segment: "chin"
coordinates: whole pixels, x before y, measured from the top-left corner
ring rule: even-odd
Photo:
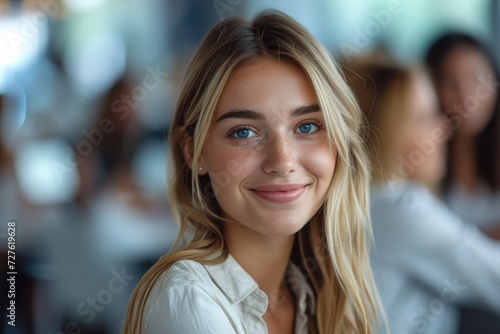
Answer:
[[[299,231],[307,224],[308,220],[294,220],[294,221],[279,219],[271,219],[267,218],[261,218],[260,222],[264,222],[258,226],[254,226],[253,229],[264,235],[271,236],[288,236],[296,234]],[[257,219],[252,221],[256,221]],[[250,226],[252,228],[251,224]]]
[[[263,231],[259,231],[261,234],[272,237],[286,237],[294,235],[301,230],[304,226],[299,227],[301,228],[274,228],[266,229]]]

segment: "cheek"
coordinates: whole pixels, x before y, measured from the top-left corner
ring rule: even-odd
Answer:
[[[496,99],[496,94],[492,94],[487,98],[481,99],[477,99],[478,104],[469,106],[470,109],[468,110],[467,119],[462,122],[461,126],[458,131],[465,134],[474,136],[479,134],[484,128],[490,120],[493,115],[495,109]]]
[[[459,98],[457,98],[452,90],[446,87],[441,87],[439,90],[439,95],[441,102],[441,107],[446,110],[452,108],[454,104],[458,102]]]
[[[495,105],[496,103],[497,93],[495,90],[494,94],[490,94],[487,98],[482,99],[478,99],[479,103],[479,104],[475,113],[473,114],[478,114],[478,116],[477,117],[486,119],[488,121],[494,112]]]
[[[422,129],[418,126],[412,125],[405,128],[401,133],[398,142],[399,143],[398,148],[398,153],[407,159],[411,153],[420,148],[416,145],[416,141],[424,140],[427,136],[427,132]]]
[[[236,147],[222,147],[219,145],[211,145],[212,149],[204,150],[204,158],[207,165],[212,183],[216,191],[227,188],[232,184],[236,184],[237,185],[256,170],[258,162],[256,149],[244,149]]]
[[[333,145],[331,150],[328,144],[320,145],[304,148],[301,153],[301,164],[306,171],[314,175],[321,183],[319,186],[324,187],[328,187],[331,182],[335,170],[337,154],[337,149]]]

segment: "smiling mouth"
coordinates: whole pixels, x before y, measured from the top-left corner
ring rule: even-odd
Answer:
[[[259,197],[265,200],[276,203],[286,203],[291,202],[299,198],[305,191],[308,185],[306,184],[284,184],[282,185],[270,185],[252,188],[248,190],[250,190]]]

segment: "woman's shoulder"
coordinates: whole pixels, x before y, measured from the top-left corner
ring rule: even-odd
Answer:
[[[394,184],[385,184],[375,188],[372,192],[370,207],[370,211],[373,223],[374,230],[380,229],[384,230],[387,228],[394,232],[405,233],[414,238],[418,233],[428,233],[430,229],[439,235],[439,230],[444,233],[449,229],[456,229],[461,227],[461,221],[436,197],[427,189],[423,186],[415,182],[407,181]]]
[[[176,262],[160,275],[152,290],[151,296],[155,296],[169,290],[182,288],[191,285],[202,285],[207,283],[208,274],[204,266],[199,262],[192,260],[180,260]]]
[[[210,277],[205,265],[199,262],[191,260],[179,260],[161,274],[149,293],[145,307],[143,327],[143,333],[156,333],[161,332],[165,333],[210,332],[202,329],[208,326],[214,330],[219,327],[231,329],[227,315],[221,307],[225,303],[216,285]],[[228,333],[233,331],[228,329]]]
[[[436,204],[437,200],[432,195],[426,188],[414,182],[408,181],[403,182],[399,181],[391,181],[377,186],[372,189],[370,198],[372,207],[392,207],[407,211],[408,209],[429,206]]]

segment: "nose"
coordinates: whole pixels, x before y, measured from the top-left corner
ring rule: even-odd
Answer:
[[[474,95],[474,91],[475,87],[474,83],[467,80],[461,80],[463,81],[457,83],[457,88],[456,86],[457,94],[456,99],[457,99],[456,103],[460,104],[464,104],[464,100],[469,96]]]
[[[297,148],[294,144],[292,138],[286,134],[274,135],[266,145],[264,162],[262,167],[265,173],[273,175],[285,176],[298,169],[297,152]]]

